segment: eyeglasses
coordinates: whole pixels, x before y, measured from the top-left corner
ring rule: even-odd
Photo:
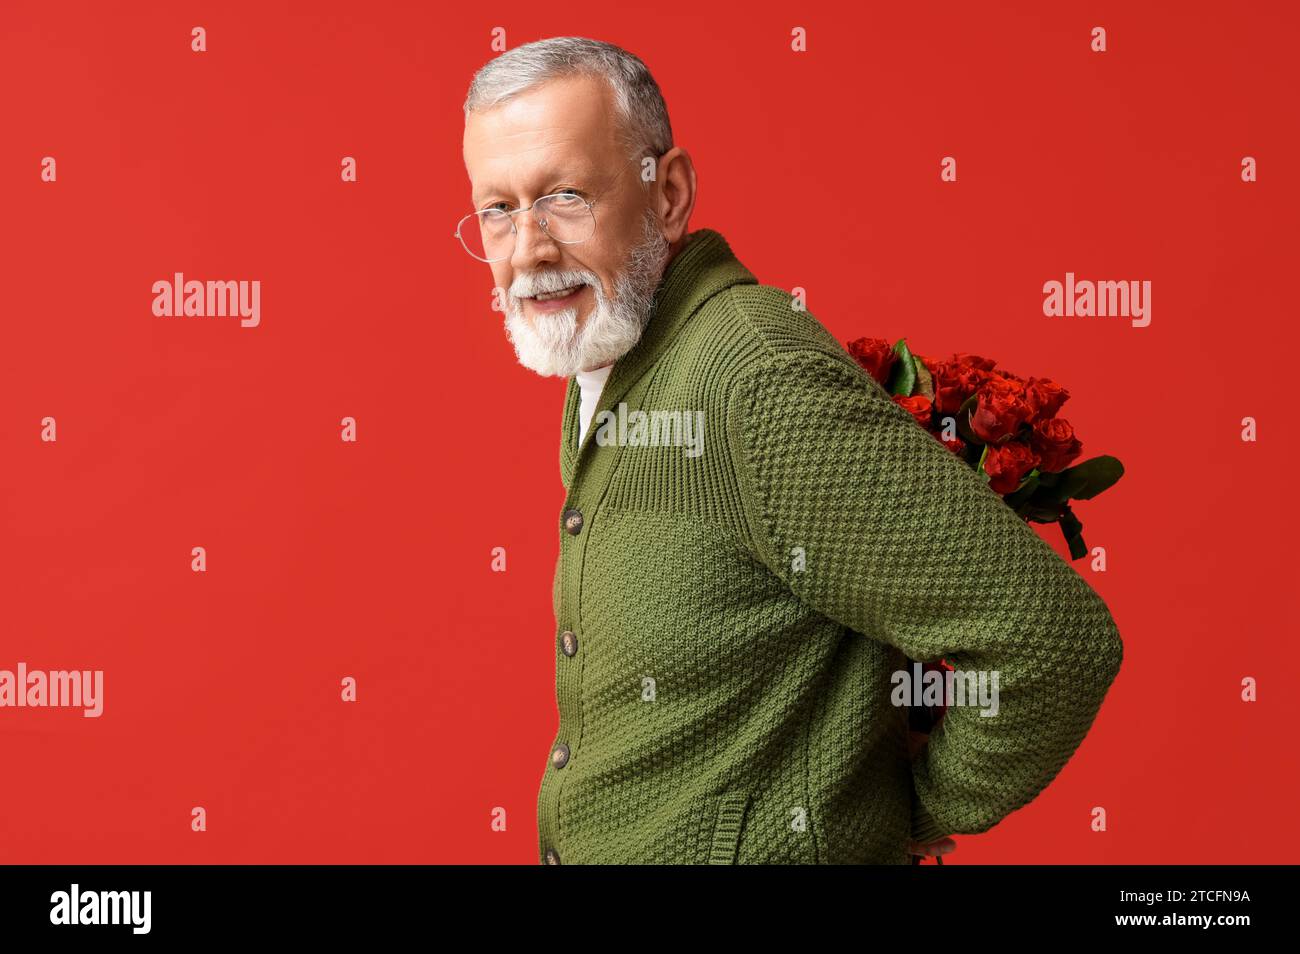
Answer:
[[[513,255],[517,233],[514,216],[531,209],[536,222],[552,239],[563,244],[575,244],[590,239],[595,229],[594,205],[596,200],[589,201],[571,191],[539,197],[531,206],[507,212],[496,208],[490,208],[468,214],[459,221],[454,235],[469,254],[477,260],[489,263],[503,260]]]

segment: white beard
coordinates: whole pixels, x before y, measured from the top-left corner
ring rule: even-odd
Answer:
[[[670,254],[669,245],[659,231],[654,213],[648,209],[643,219],[642,235],[617,279],[613,299],[607,297],[599,277],[589,270],[575,270],[556,273],[557,288],[580,284],[591,286],[597,302],[579,330],[577,304],[554,312],[535,315],[531,322],[523,313],[521,299],[513,290],[533,291],[517,281],[508,295],[509,302],[505,328],[521,365],[543,376],[572,376],[581,370],[605,366],[619,359],[637,344],[649,319],[656,292]]]

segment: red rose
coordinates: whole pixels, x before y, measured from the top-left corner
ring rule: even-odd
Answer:
[[[1047,378],[1031,377],[1026,387],[1026,399],[1032,409],[1035,420],[1049,419],[1055,415],[1061,406],[1069,397],[1069,391]]]
[[[930,429],[932,406],[931,400],[923,395],[908,396],[894,395],[891,399],[910,413],[918,425],[928,430]]]
[[[989,371],[993,370],[996,364],[995,360],[989,359],[970,353],[958,353],[953,356],[952,362],[962,365],[981,370]]]
[[[984,469],[990,476],[989,486],[995,492],[1001,495],[1015,491],[1026,474],[1039,464],[1037,454],[1025,443],[1018,441],[1010,441],[1004,444],[987,446],[984,461]]]
[[[1076,438],[1072,425],[1064,418],[1050,418],[1035,422],[1030,439],[1030,445],[1040,458],[1040,471],[1047,473],[1055,473],[1065,469],[1081,453],[1082,443]]]
[[[936,438],[949,450],[955,454],[962,455],[966,448],[966,442],[959,437],[954,437],[950,439],[945,438],[941,432],[932,432]]]
[[[971,430],[985,443],[991,445],[1014,433],[1032,417],[1033,411],[1026,400],[1024,385],[1012,377],[989,377],[979,389],[979,398],[970,421]]]
[[[935,406],[941,414],[955,414],[963,402],[981,386],[989,375],[989,370],[975,365],[953,360],[937,363],[932,367],[926,366],[931,372],[935,395]]]
[[[1026,385],[1026,381],[1018,375],[1003,369],[995,369],[988,372],[990,377],[1010,382],[1018,385],[1023,389]]]
[[[953,420],[953,416],[945,416],[937,419],[931,414],[929,423],[926,427],[927,431],[933,436],[951,452],[959,455],[963,454],[967,446],[966,442],[955,433],[950,438],[945,434],[951,429],[950,424]]]
[[[848,343],[847,348],[856,363],[870,374],[882,387],[886,384],[891,370],[898,356],[893,350],[892,346],[886,339],[862,337]]]

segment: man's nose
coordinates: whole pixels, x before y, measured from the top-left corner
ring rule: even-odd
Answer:
[[[531,210],[515,215],[515,245],[511,261],[512,268],[517,271],[527,271],[535,268],[538,263],[555,261],[559,254],[558,244],[552,238],[538,223],[533,211]]]

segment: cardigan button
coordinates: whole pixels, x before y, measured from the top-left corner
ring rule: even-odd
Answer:
[[[577,639],[575,634],[569,630],[565,630],[561,635],[561,640],[562,650],[566,656],[572,657],[576,654],[577,648]]]
[[[552,848],[547,848],[545,854],[545,863],[551,865],[559,865],[561,862],[557,851]]]
[[[560,743],[552,752],[551,760],[554,767],[558,769],[564,767],[568,762],[570,755],[569,747],[565,743]]]
[[[572,535],[577,535],[581,530],[583,523],[583,515],[578,509],[567,509],[563,515],[563,522],[565,530]]]

